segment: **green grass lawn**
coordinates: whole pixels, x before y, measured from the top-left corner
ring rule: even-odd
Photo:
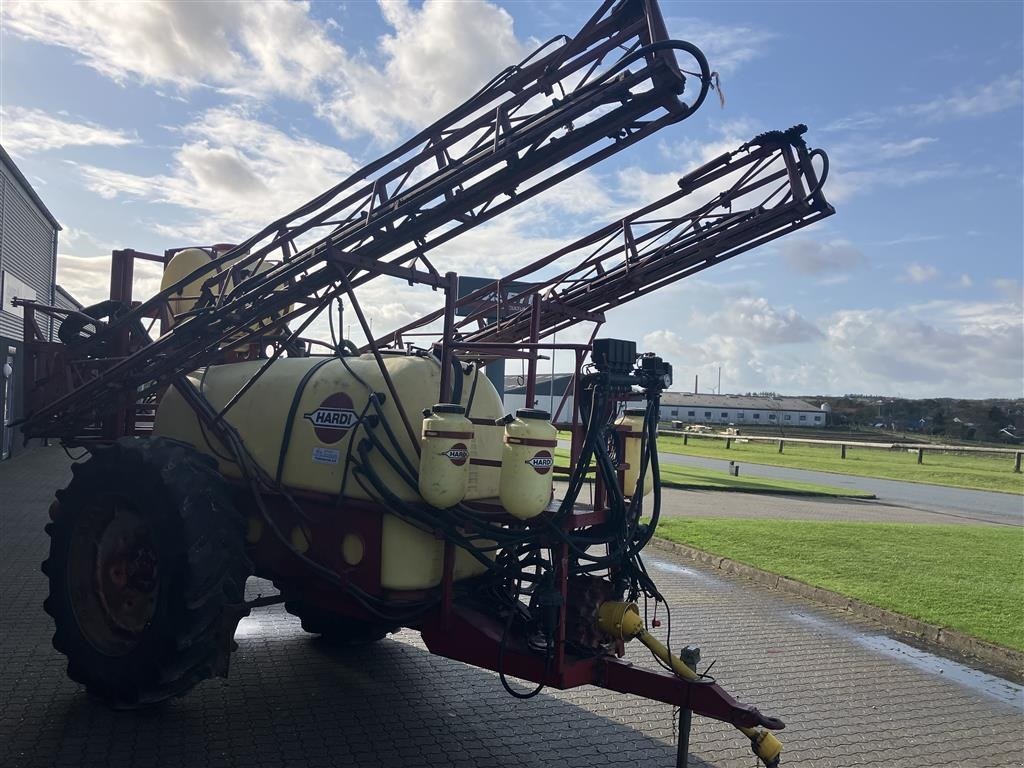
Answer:
[[[1024,474],[1013,473],[1013,454],[964,454],[924,453],[924,464],[918,465],[916,453],[879,449],[848,447],[846,460],[841,459],[839,447],[786,443],[783,454],[778,453],[777,444],[757,442],[734,442],[729,450],[721,439],[691,437],[684,447],[682,438],[662,435],[657,442],[660,450],[674,453],[845,474],[1019,494],[1024,494]]]
[[[1024,529],[1004,527],[770,520],[702,519],[663,519],[657,528],[660,536],[816,586],[822,587],[899,613],[958,630],[1007,647],[1024,650]]]
[[[699,468],[694,468],[664,463],[660,465],[662,486],[669,488],[779,494],[857,498],[875,498],[871,493],[850,489],[792,481],[744,477],[733,477],[724,472]],[[569,451],[558,447],[555,452],[560,466],[568,466]]]

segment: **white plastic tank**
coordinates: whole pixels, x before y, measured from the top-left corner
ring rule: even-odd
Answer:
[[[222,264],[215,269],[211,268],[172,294],[168,301],[172,316],[172,326],[174,322],[173,317],[191,311],[195,306],[201,294],[203,285],[206,281],[216,277],[220,279],[211,285],[210,292],[215,296],[219,295],[223,284],[226,292],[230,292],[236,285],[254,274],[262,274],[277,266],[278,262],[263,260],[256,267],[242,271],[238,275],[228,272],[235,260]],[[215,259],[223,256],[233,246],[214,246],[213,252],[199,248],[188,248],[177,252],[166,265],[161,280],[160,291],[165,290]],[[275,314],[276,319],[292,311],[295,305],[289,305]],[[257,322],[248,330],[256,330],[261,326]],[[283,290],[287,286],[282,286],[276,290]]]
[[[209,264],[213,257],[210,253],[203,249],[197,248],[188,248],[177,252],[166,265],[161,280],[160,291],[165,290],[202,267]],[[174,316],[192,310],[200,294],[203,283],[217,273],[212,269],[184,286],[174,293],[169,301],[170,309]]]
[[[435,405],[424,413],[422,429],[418,487],[423,499],[432,506],[439,508],[451,507],[465,498],[469,479],[470,459],[474,434],[473,425],[465,415],[465,408],[457,404],[446,403]]]
[[[513,417],[509,416],[504,419],[505,424],[504,447],[502,453],[499,497],[503,507],[511,514],[520,519],[529,519],[542,512],[551,500],[553,486],[554,452],[557,445],[557,430],[550,422],[550,414],[544,411],[532,409],[518,409]]]
[[[644,425],[646,409],[626,409],[622,415],[615,422],[616,430],[622,438],[624,461],[628,465],[624,473],[624,486],[623,490],[626,495],[631,496],[636,492],[640,472],[642,451],[645,440]],[[653,491],[653,476],[649,462],[645,473],[642,494],[647,495]]]

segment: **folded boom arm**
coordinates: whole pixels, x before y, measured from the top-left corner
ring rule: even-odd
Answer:
[[[323,310],[334,297],[383,274],[442,285],[443,277],[427,258],[428,251],[674,122],[684,119],[702,104],[712,81],[704,55],[689,43],[669,40],[659,11],[653,0],[607,0],[575,38],[556,38],[516,67],[507,68],[470,99],[402,145],[334,187],[144,303],[129,308],[97,326],[96,334],[78,345],[73,356],[91,364],[67,366],[66,394],[36,409],[23,422],[24,435],[72,438],[110,413],[166,386],[176,374],[213,362],[223,350],[274,332],[304,314]],[[206,282],[194,309],[175,317],[174,328],[153,342],[136,331],[125,341],[143,317],[171,317],[172,297],[201,276]],[[688,104],[680,98],[687,81],[675,58],[680,51],[695,59],[699,73]],[[281,259],[267,269],[267,258]]]

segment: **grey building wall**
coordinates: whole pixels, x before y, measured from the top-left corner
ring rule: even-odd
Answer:
[[[23,289],[17,286],[26,286],[38,301],[53,305],[55,297],[56,254],[57,236],[60,227],[5,150],[0,146],[0,296],[9,299],[12,293],[21,293]],[[18,418],[22,413],[23,328],[21,312],[5,300],[0,308],[0,374],[8,364],[14,369],[10,376],[0,376],[0,457],[17,452],[21,446],[21,438],[3,422]],[[49,336],[53,333],[52,323],[45,319],[41,330]]]
[[[83,308],[83,305],[61,286],[58,283],[55,287],[53,306],[70,310],[79,310]],[[54,320],[51,335],[51,341],[58,341],[58,336],[60,325],[60,321]]]

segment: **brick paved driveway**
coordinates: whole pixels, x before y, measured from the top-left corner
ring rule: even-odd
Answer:
[[[493,674],[428,655],[414,633],[406,632],[363,650],[338,654],[311,639],[280,608],[263,611],[240,624],[230,680],[209,682],[154,713],[114,713],[91,703],[64,675],[64,659],[50,648],[51,625],[40,607],[46,586],[38,567],[48,545],[42,530],[52,490],[67,481],[67,462],[57,449],[41,449],[0,466],[0,768],[59,766],[245,766],[561,766],[675,765],[670,708],[597,690],[549,693],[521,703],[505,695]],[[695,640],[707,659],[718,658],[714,672],[734,695],[786,720],[784,765],[821,768],[855,766],[1023,766],[1020,753],[1024,714],[1020,688],[891,642],[864,623],[672,560],[651,550],[648,565],[675,607],[673,647]],[[755,761],[733,729],[695,717],[692,766],[752,768]],[[633,648],[633,658],[643,661],[642,648]]]

